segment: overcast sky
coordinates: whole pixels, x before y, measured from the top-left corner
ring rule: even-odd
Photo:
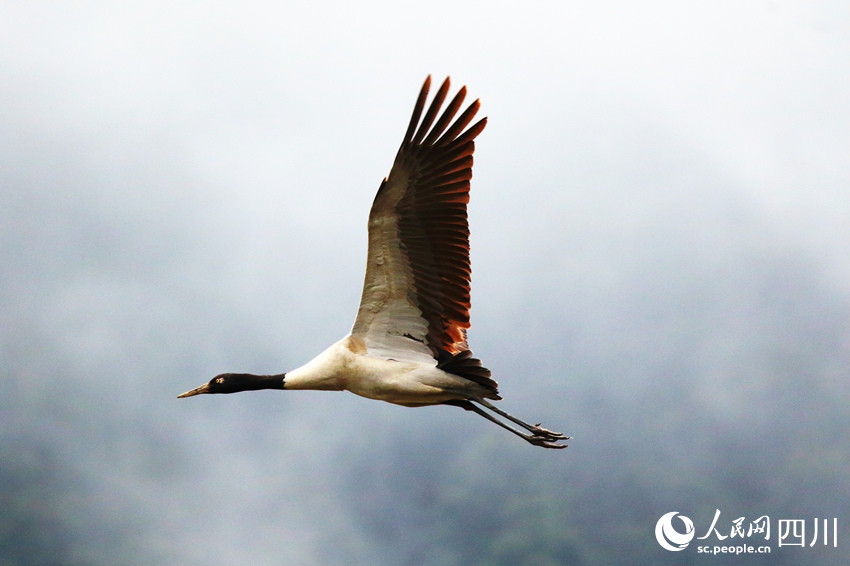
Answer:
[[[497,375],[509,409],[565,432],[593,435],[591,406],[582,417],[562,412],[602,368],[619,372],[601,385],[604,399],[637,409],[633,395],[652,380],[606,348],[620,339],[658,371],[678,342],[650,343],[659,336],[679,336],[672,321],[693,321],[691,307],[713,303],[739,335],[754,337],[744,346],[711,325],[711,307],[705,305],[699,358],[713,361],[696,397],[723,418],[744,418],[754,397],[730,386],[769,369],[738,366],[773,328],[750,299],[825,296],[811,333],[836,339],[813,342],[812,357],[848,352],[846,312],[850,286],[850,5],[838,1],[586,2],[541,0],[523,4],[496,2],[0,2],[0,287],[2,339],[15,389],[7,402],[23,438],[39,438],[62,464],[106,491],[113,482],[125,499],[98,512],[113,518],[125,504],[143,510],[147,549],[191,563],[273,562],[284,549],[295,563],[329,563],[319,525],[330,520],[337,535],[364,564],[387,552],[344,513],[334,469],[349,456],[340,453],[375,422],[424,439],[457,434],[514,442],[463,414],[410,412],[345,396],[284,399],[270,392],[215,402],[172,398],[223,371],[282,372],[300,365],[348,331],[360,296],[369,205],[397,150],[422,80],[452,75],[453,90],[465,84],[490,121],[477,143],[470,213],[473,271],[471,347]],[[167,536],[183,527],[187,537],[213,531],[217,542],[193,548]],[[280,534],[280,542],[250,547],[229,542],[253,539],[254,528]],[[244,532],[215,522],[223,513],[245,518]],[[831,362],[824,383],[835,385],[842,365]],[[191,509],[191,487],[203,493],[204,509]],[[268,493],[291,503],[271,512]],[[240,486],[216,490],[236,470]],[[581,470],[581,447],[567,455]],[[373,444],[389,449],[391,441],[377,435]],[[824,398],[846,397],[825,385]]]

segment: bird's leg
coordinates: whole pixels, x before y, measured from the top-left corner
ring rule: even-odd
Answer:
[[[561,433],[552,431],[541,427],[539,422],[537,425],[531,425],[515,417],[493,405],[484,399],[476,399],[477,402],[496,413],[521,426],[535,435],[546,438],[553,441],[569,439],[571,437],[566,436]]]
[[[479,407],[469,400],[446,401],[445,404],[451,404],[474,412],[525,440],[530,443],[539,446],[552,449],[559,449],[566,448],[566,445],[557,444],[558,440],[563,440],[569,438],[562,435],[554,437],[550,435],[531,434],[527,434],[505,423],[491,415]]]

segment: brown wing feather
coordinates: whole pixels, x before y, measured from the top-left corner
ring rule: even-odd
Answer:
[[[466,331],[469,327],[470,289],[469,234],[466,209],[472,174],[474,139],[486,126],[486,117],[464,131],[479,109],[479,101],[475,101],[451,124],[465,97],[465,86],[457,93],[441,116],[437,118],[450,86],[448,77],[441,86],[420,124],[420,120],[430,86],[430,75],[422,87],[406,134],[388,178],[381,184],[370,213],[369,234],[369,260],[361,305],[352,334],[366,336],[381,311],[392,308],[401,313],[400,320],[414,311],[428,324],[418,332],[414,323],[407,324],[412,330],[406,331],[402,320],[397,331],[391,328],[383,330],[398,333],[395,337],[416,342],[412,347],[426,347],[436,359],[442,351],[452,354],[467,350]]]

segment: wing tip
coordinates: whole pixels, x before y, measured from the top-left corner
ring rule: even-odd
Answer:
[[[430,90],[432,75],[428,74],[420,90],[408,128],[401,147],[416,146],[438,146],[452,144],[462,137],[466,140],[473,139],[486,125],[487,121],[486,117],[464,132],[464,130],[479,111],[481,105],[480,98],[473,101],[455,122],[451,123],[467,94],[468,90],[466,84],[460,88],[435,124],[434,121],[442,107],[451,85],[451,79],[448,75],[441,84],[430,104],[423,119],[422,114]],[[476,133],[470,137],[466,135],[474,128],[478,128]]]

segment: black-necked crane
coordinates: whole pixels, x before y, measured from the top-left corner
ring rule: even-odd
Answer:
[[[430,86],[430,76],[424,81],[403,141],[387,178],[381,183],[369,214],[367,267],[360,306],[351,332],[305,365],[284,374],[268,375],[225,373],[178,397],[267,389],[304,390],[345,390],[369,398],[409,407],[452,405],[473,411],[535,445],[550,448],[566,448],[560,442],[570,437],[524,422],[488,402],[501,399],[490,371],[470,351],[467,341],[470,301],[469,233],[467,215],[475,138],[486,127],[486,117],[466,129],[481,105],[477,99],[452,123],[466,95],[466,87],[461,88],[437,120],[451,83],[447,77],[420,122]],[[519,427],[510,425],[495,414]]]

